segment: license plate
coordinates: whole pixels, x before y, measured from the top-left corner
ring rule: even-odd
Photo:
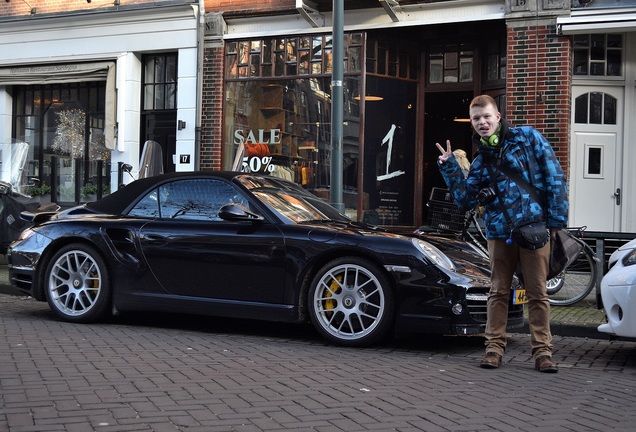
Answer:
[[[526,296],[526,290],[524,289],[516,289],[518,290],[513,290],[513,304],[517,305],[522,304],[524,304],[528,302],[528,300]]]

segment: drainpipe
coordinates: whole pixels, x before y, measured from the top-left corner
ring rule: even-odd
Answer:
[[[194,169],[196,171],[200,170],[201,132],[202,101],[203,87],[203,69],[204,63],[205,33],[205,0],[199,0],[198,5],[197,49],[197,86],[196,97],[195,120],[195,148]]]
[[[331,171],[330,202],[333,207],[344,213],[345,209],[343,201],[343,105],[344,54],[343,43],[344,45],[344,0],[333,0],[332,20],[333,24],[332,32],[333,48],[332,91],[332,104],[331,123],[332,127],[331,140],[332,153],[331,156]]]

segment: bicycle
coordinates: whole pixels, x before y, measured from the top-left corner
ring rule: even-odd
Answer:
[[[596,264],[599,260],[594,251],[587,243],[581,242],[584,246],[577,259],[571,264],[560,274],[554,278],[547,281],[547,290],[550,303],[554,305],[565,306],[574,304],[587,298],[591,293],[596,284],[597,276],[597,266]],[[571,227],[565,228],[581,240],[584,236],[584,232],[587,227]]]
[[[452,200],[450,193],[446,190],[434,188],[428,203],[429,211],[428,226],[440,232],[451,235],[472,245],[474,250],[485,258],[489,258],[486,238],[482,228],[477,218],[477,213],[475,209],[462,214]],[[577,259],[560,274],[546,282],[550,305],[565,306],[574,304],[588,297],[591,293],[596,284],[597,270],[596,264],[599,260],[590,246],[583,242],[584,247]],[[575,236],[581,239],[584,237],[584,232],[587,227],[566,227]],[[427,230],[418,229],[421,233]]]

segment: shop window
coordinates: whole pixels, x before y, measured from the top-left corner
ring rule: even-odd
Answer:
[[[237,76],[238,72],[238,42],[233,41],[226,44],[225,69],[225,76]],[[271,69],[271,61],[269,65]],[[268,48],[271,50],[271,47]]]
[[[590,92],[577,97],[575,100],[575,123],[582,124],[600,124],[615,125],[617,121],[617,99],[608,94],[600,92]]]
[[[406,44],[393,39],[378,37],[367,40],[366,55],[366,70],[368,73],[390,77],[416,80],[418,67],[418,55],[414,47],[410,47]]]
[[[176,109],[177,79],[177,56],[175,52],[171,54],[149,55],[144,57],[144,80],[143,84],[144,92],[144,110],[163,110]],[[249,61],[249,52],[245,52],[245,46],[239,46],[238,50],[241,56],[241,61]]]
[[[294,181],[318,196],[328,200],[331,181],[331,76],[317,77],[309,76],[303,79],[237,80],[226,82],[225,123],[224,168],[264,173]],[[343,179],[345,207],[350,215],[355,219],[358,204],[359,118],[359,102],[353,99],[353,94],[359,94],[359,77],[345,76],[343,90],[344,95],[343,166]]]
[[[443,46],[439,45],[431,47],[428,57],[428,82],[431,84],[464,82],[472,82],[473,78],[473,50],[472,45],[466,44],[451,44]]]
[[[485,81],[493,81],[504,80],[506,77],[506,69],[507,57],[505,40],[490,40],[486,45],[485,60],[483,62],[485,69]]]
[[[333,66],[332,35],[313,35],[315,36],[284,37],[231,41],[226,44],[225,75],[226,79],[240,79],[260,77],[314,76],[331,74]],[[344,35],[344,50],[345,54],[344,63],[346,73],[360,73],[362,65],[362,35],[358,33]]]
[[[323,36],[315,36],[312,38],[311,59],[311,75],[317,75],[322,74],[322,67],[323,61],[322,57],[323,47]]]
[[[416,101],[416,83],[404,80],[375,77],[367,77],[368,85],[382,89],[381,99],[366,104],[366,111],[364,157],[364,190],[362,216],[364,221],[372,224],[409,226],[413,224],[413,199],[415,179],[415,147],[416,113],[414,108]]]
[[[623,50],[624,50],[623,37],[621,34],[586,34],[573,36],[573,75],[578,76],[601,77],[618,77],[622,76]]]
[[[25,176],[31,184],[36,181],[41,185],[56,185],[55,196],[59,203],[76,202],[102,196],[110,193],[110,152],[105,145],[105,81],[77,83],[23,86],[14,86],[14,135],[17,140],[27,143],[29,148],[25,171]],[[101,185],[101,189],[95,191],[97,184]],[[89,189],[95,193],[88,194]]]

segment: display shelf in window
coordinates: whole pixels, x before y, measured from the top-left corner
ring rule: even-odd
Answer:
[[[270,84],[261,86],[262,91],[261,110],[270,110],[283,109],[284,89],[283,85],[273,84]]]
[[[300,128],[297,120],[298,116],[295,112],[295,94],[288,92],[284,86],[277,84],[267,84],[261,86],[261,91],[259,103],[259,109],[262,115],[258,127],[268,131],[277,129],[280,133],[280,143],[270,143],[271,153],[292,156],[298,156],[298,150],[297,149],[300,138]]]

